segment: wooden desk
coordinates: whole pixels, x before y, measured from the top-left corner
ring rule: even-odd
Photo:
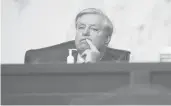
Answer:
[[[113,104],[171,104],[170,100],[171,100],[170,90],[171,88],[171,63],[110,63],[88,64],[76,64],[68,65],[60,63],[55,65],[50,64],[28,65],[2,65],[1,79],[2,83],[2,104],[6,104],[11,105],[11,104],[18,105],[20,104],[25,105],[41,105],[45,104],[49,105],[54,104],[88,104],[86,103],[95,104],[102,104],[99,100],[106,104],[106,103]],[[104,98],[108,98],[111,100],[106,102]],[[111,95],[116,98],[109,98]],[[99,97],[103,97],[102,101]],[[166,99],[160,99],[164,97]],[[114,103],[110,101],[115,101]],[[92,99],[90,100],[86,98]],[[96,103],[93,101],[97,101]]]

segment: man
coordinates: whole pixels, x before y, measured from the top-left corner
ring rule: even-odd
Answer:
[[[74,63],[95,63],[101,61],[129,61],[129,57],[130,53],[129,51],[120,50],[109,48],[108,45],[111,39],[113,31],[113,27],[112,23],[106,15],[101,11],[97,9],[93,8],[89,8],[80,12],[76,17],[75,21],[76,33],[75,42],[73,41],[66,42],[61,44],[49,47],[43,48],[36,50],[30,50],[26,52],[25,59],[25,63],[36,64],[47,63],[45,64],[63,62],[67,62],[67,57],[69,54],[68,49],[71,49],[76,48],[77,51],[74,51],[72,54],[74,58]]]

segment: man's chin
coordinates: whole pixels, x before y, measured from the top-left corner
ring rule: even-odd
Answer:
[[[78,48],[77,50],[81,55],[85,50],[90,49],[88,47],[86,48]]]

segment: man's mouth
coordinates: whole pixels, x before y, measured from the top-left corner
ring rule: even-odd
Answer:
[[[83,39],[82,41],[81,39],[79,45],[80,49],[85,50],[85,49],[89,49],[89,46],[86,40],[87,39]]]
[[[84,43],[88,44],[86,40],[86,39],[79,40],[81,41],[79,42]],[[93,40],[89,39],[88,40],[92,41]]]
[[[83,43],[87,43],[86,40],[82,40],[79,42]]]

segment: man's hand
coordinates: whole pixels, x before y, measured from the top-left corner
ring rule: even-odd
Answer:
[[[85,50],[82,54],[81,56],[85,59],[85,63],[90,63],[88,62],[93,63],[97,63],[95,62],[100,61],[100,52],[98,50],[93,44],[90,40],[86,39],[86,40],[90,47],[90,49]]]

